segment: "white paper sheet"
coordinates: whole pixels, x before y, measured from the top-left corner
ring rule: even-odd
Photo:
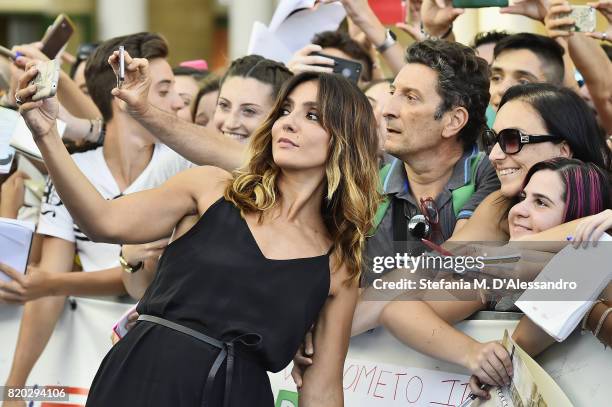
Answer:
[[[336,30],[346,15],[344,8],[341,3],[321,4],[314,8],[315,0],[284,0],[279,3],[269,26],[259,22],[254,23],[249,41],[248,54],[257,54],[276,61],[287,63],[291,60],[293,54],[308,44],[316,33],[331,30]]]
[[[10,142],[11,146],[30,157],[42,160],[42,156],[38,148],[35,143],[30,131],[22,117],[19,118],[12,134]],[[57,120],[57,127],[60,137],[62,137],[67,124],[60,120]]]
[[[255,22],[252,30],[247,53],[250,55],[256,54],[275,61],[286,63],[292,58],[292,53],[280,39],[263,24],[260,22]]]
[[[35,228],[33,223],[4,218],[0,218],[0,262],[8,265],[20,273],[24,273],[26,269],[32,238]],[[0,271],[0,280],[5,281],[10,281],[11,279]]]
[[[24,182],[25,187],[24,204],[19,210],[18,215],[18,220],[29,221],[37,224],[42,200],[43,199],[46,180],[45,176],[39,171],[29,159],[22,155],[17,156],[18,163],[17,169],[31,177]]]
[[[559,342],[565,340],[577,326],[597,297],[611,280],[612,276],[612,270],[609,266],[612,255],[609,243],[586,249],[575,249],[571,246],[567,246],[556,255],[546,266],[534,281],[553,281],[561,279],[568,281],[575,281],[581,287],[587,287],[590,294],[589,298],[567,301],[537,301],[539,294],[536,290],[526,290],[516,302],[516,306],[520,309],[535,323]],[[612,237],[605,233],[600,240],[600,242],[612,242]]]
[[[274,30],[276,35],[287,47],[293,54],[310,43],[315,34],[325,31],[335,31],[345,17],[346,13],[341,3],[337,3],[323,4],[314,9],[301,10],[291,15]]]
[[[297,10],[307,8],[313,8],[317,0],[281,0],[278,5],[270,22],[269,27],[271,31],[275,31],[280,25],[283,22],[294,12]]]
[[[0,107],[0,174],[5,174],[9,172],[14,158],[14,149],[10,145],[10,137],[20,117],[19,113],[10,109]]]

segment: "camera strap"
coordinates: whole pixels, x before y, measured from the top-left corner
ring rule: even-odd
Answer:
[[[392,202],[392,210],[393,232],[393,240],[396,242],[406,242],[408,239],[408,218],[405,213],[405,204],[403,200],[398,198],[391,198]]]

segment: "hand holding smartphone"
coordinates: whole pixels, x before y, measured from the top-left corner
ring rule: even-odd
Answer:
[[[52,97],[57,93],[57,90],[59,78],[60,64],[58,59],[54,59],[47,61],[38,63],[36,67],[39,72],[29,85],[36,85],[36,92],[32,97],[32,101],[36,101]]]
[[[333,73],[341,75],[353,82],[356,83],[358,82],[361,74],[362,68],[361,63],[333,56],[317,52],[314,52],[309,55],[314,55],[321,56],[327,58],[333,59],[335,63],[333,67]],[[329,67],[326,65],[318,65],[320,66]]]

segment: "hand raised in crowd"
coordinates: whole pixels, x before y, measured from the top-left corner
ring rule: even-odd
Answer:
[[[612,0],[605,0],[591,3],[587,3],[588,5],[597,9],[606,19],[608,23],[608,26],[605,32],[600,32],[586,33],[586,35],[596,39],[605,41],[612,42]]]
[[[169,238],[165,238],[147,244],[131,245],[122,245],[122,257],[130,264],[137,264],[151,258],[158,258],[163,253],[169,242]]]
[[[543,23],[548,11],[548,0],[516,0],[514,3],[506,7],[500,8],[500,13],[505,14],[509,14],[522,15]]]
[[[18,90],[16,93],[16,100],[20,105],[19,110],[32,134],[35,137],[44,137],[55,127],[59,109],[59,104],[56,97],[47,98],[42,100],[32,101],[32,97],[36,92],[36,85],[30,83],[36,76],[38,71],[33,60],[26,65],[26,71],[20,78],[18,82]]]
[[[421,41],[425,39],[425,37],[421,29],[422,20],[421,17],[421,9],[423,0],[410,0],[407,5],[407,12],[410,20],[404,23],[400,23],[396,24],[396,27],[400,28],[409,35],[416,41]]]
[[[314,345],[312,332],[313,328],[311,328],[306,334],[303,342],[296,353],[293,360],[293,367],[291,373],[291,375],[298,389],[303,385],[303,376],[306,369],[313,363],[312,358],[314,354]]]
[[[331,73],[333,72],[334,60],[326,57],[311,55],[310,54],[314,52],[321,52],[322,48],[321,46],[314,44],[310,44],[295,53],[292,59],[288,62],[287,67],[295,74],[309,71]],[[324,66],[316,66],[318,65],[326,65]]]
[[[510,383],[511,378],[513,374],[513,368],[509,353],[500,343],[496,341],[482,343],[476,341],[467,356],[467,366],[473,375],[470,381],[470,388],[473,394],[484,398],[484,395],[480,385],[484,384],[494,386],[504,386]]]
[[[546,16],[544,20],[545,26],[547,30],[548,36],[555,39],[572,36],[572,32],[570,29],[575,23],[574,19],[567,17],[558,17],[561,15],[571,12],[571,6],[567,0],[552,0]]]
[[[19,209],[23,206],[25,189],[24,181],[30,178],[28,175],[20,171],[15,171],[2,185],[0,195],[0,217],[16,219]]]
[[[133,116],[140,116],[146,114],[149,108],[148,94],[151,83],[148,60],[144,58],[132,58],[126,50],[124,53],[125,78],[121,88],[117,88],[112,89],[111,94],[126,103],[122,103],[122,109]],[[119,73],[119,51],[115,51],[109,58],[108,61],[118,78]]]
[[[458,16],[464,13],[464,9],[454,8],[451,0],[423,0],[420,12],[424,31],[431,36],[440,37],[444,36],[447,33]]]
[[[0,281],[0,303],[22,304],[43,297],[53,295],[57,295],[55,292],[54,277],[53,273],[46,272],[32,266],[28,266],[27,271],[25,275],[20,273],[6,264],[0,263],[0,272],[13,280],[9,282]]]
[[[42,47],[42,42],[33,42],[35,43],[24,44],[12,47],[12,52],[18,52],[24,56],[31,60],[46,61],[50,59],[41,51]],[[25,66],[25,64],[22,65]]]
[[[578,248],[582,244],[585,249],[591,241],[593,246],[597,246],[598,241],[604,233],[612,228],[612,209],[607,209],[596,215],[591,216],[583,220],[579,223],[573,236],[572,237],[573,247]]]

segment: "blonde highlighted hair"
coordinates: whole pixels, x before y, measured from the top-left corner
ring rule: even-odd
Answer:
[[[347,268],[352,278],[359,278],[362,266],[363,246],[367,233],[370,229],[379,203],[377,154],[378,142],[376,122],[372,109],[365,95],[353,84],[341,76],[321,73],[307,72],[291,78],[282,89],[278,96],[270,114],[251,138],[250,157],[246,165],[234,172],[233,178],[225,190],[225,198],[233,203],[244,213],[259,213],[261,220],[264,213],[278,205],[280,194],[277,183],[280,168],[275,164],[272,152],[272,126],[281,115],[281,111],[287,98],[299,84],[311,81],[318,82],[317,103],[322,127],[330,134],[329,155],[326,166],[326,191],[321,210],[322,217],[333,242],[336,265],[342,265]]]

